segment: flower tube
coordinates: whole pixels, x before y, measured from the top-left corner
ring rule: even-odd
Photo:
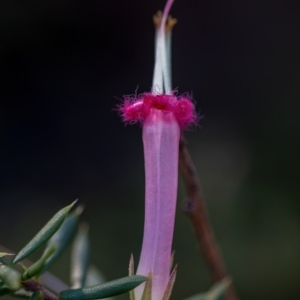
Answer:
[[[137,274],[147,276],[152,273],[152,285],[151,296],[152,300],[162,300],[170,278],[170,268],[176,205],[178,178],[178,158],[180,131],[191,124],[195,123],[197,119],[192,101],[186,96],[176,96],[171,90],[170,51],[171,28],[175,23],[175,19],[167,18],[169,10],[173,1],[169,0],[162,15],[155,19],[155,23],[160,23],[156,33],[156,56],[152,92],[143,94],[137,98],[126,97],[120,109],[124,121],[128,123],[141,122],[143,129],[143,140],[145,163],[145,179],[146,183],[145,200],[145,216],[143,241],[139,264],[137,270]],[[144,285],[135,288],[135,299],[140,300],[142,296]]]

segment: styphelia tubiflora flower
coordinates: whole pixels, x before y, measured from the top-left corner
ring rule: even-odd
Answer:
[[[196,122],[197,118],[192,100],[185,96],[178,96],[172,91],[171,82],[171,66],[170,62],[171,30],[176,20],[168,16],[173,0],[168,0],[163,14],[159,13],[153,18],[156,26],[155,51],[155,64],[152,91],[136,97],[130,97],[126,96],[120,109],[123,119],[126,123],[132,123],[141,122],[143,130],[143,139],[145,163],[145,178],[146,182],[145,203],[145,214],[143,244],[140,259],[136,274],[148,276],[151,271],[152,281],[151,300],[158,300],[163,299],[170,277],[172,243],[174,227],[178,178],[178,155],[180,134],[181,130]],[[135,300],[141,300],[145,284],[135,289]]]

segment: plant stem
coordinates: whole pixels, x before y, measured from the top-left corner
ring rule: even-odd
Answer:
[[[218,282],[226,276],[228,276],[225,265],[218,246],[211,226],[209,220],[202,191],[194,164],[188,150],[184,136],[181,135],[179,147],[179,165],[185,186],[187,195],[187,197],[183,205],[183,210],[189,218],[193,227],[199,244],[199,248],[208,267],[212,279],[214,283]],[[233,285],[231,284],[226,294],[224,299],[229,300],[239,300],[235,292]]]
[[[51,273],[49,272],[45,272],[45,273],[41,275],[40,279],[44,286],[45,286],[56,293],[59,293],[64,290],[69,289],[69,286]],[[7,248],[0,244],[0,252],[14,253],[13,251]],[[33,264],[30,260],[26,258],[27,259],[22,260],[22,265],[28,267]]]
[[[21,282],[21,283],[26,290],[29,291],[35,292],[39,290],[41,291],[43,295],[43,299],[46,300],[58,300],[58,297],[47,290],[41,285],[33,280],[28,280]]]

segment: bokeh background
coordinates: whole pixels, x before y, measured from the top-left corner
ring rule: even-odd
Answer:
[[[14,250],[20,249],[56,211],[77,198],[87,206],[82,219],[89,223],[93,262],[102,270],[108,280],[126,275],[130,253],[134,253],[137,263],[142,240],[144,184],[141,130],[140,126],[123,126],[115,108],[124,94],[142,93],[150,90],[153,70],[154,34],[151,15],[164,6],[164,0],[95,1],[59,0],[42,1],[0,0],[0,131],[1,137],[0,158],[0,243]],[[300,139],[299,103],[300,87],[300,1],[269,0],[225,1],[176,0],[171,13],[180,20],[173,31],[173,84],[182,92],[191,92],[197,103],[197,110],[203,117],[198,128],[186,134],[191,152],[196,164],[206,198],[209,213],[220,247],[241,299],[271,300],[300,299],[300,203],[299,199]],[[195,239],[188,220],[180,210],[185,194],[180,181],[174,244],[179,270],[173,298],[178,300],[209,288],[211,284],[205,264],[199,255]],[[68,282],[69,250],[51,270],[62,279]],[[40,256],[40,251],[31,258]]]

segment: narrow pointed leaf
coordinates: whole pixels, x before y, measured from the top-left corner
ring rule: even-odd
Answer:
[[[20,284],[21,278],[21,274],[16,270],[5,265],[0,265],[0,278],[2,281],[6,286],[6,287],[12,291],[15,291],[21,288],[21,282]]]
[[[92,265],[90,265],[88,269],[86,279],[85,286],[88,287],[90,286],[102,284],[106,282],[106,281],[102,273],[96,266]],[[106,298],[106,300],[113,300],[113,298],[111,296],[110,298]]]
[[[133,276],[134,274],[134,259],[133,254],[131,254],[129,264],[129,276]]]
[[[217,283],[213,285],[209,291],[205,293],[202,293],[194,295],[183,300],[221,300],[230,284],[231,284],[231,279],[227,277],[224,278],[224,279]]]
[[[83,210],[83,209],[80,205],[76,210],[68,215],[63,223],[56,233],[52,236],[50,240],[48,241],[47,246],[44,252],[45,252],[54,244],[58,245],[55,251],[52,256],[48,258],[43,269],[40,273],[43,273],[48,270],[62,253],[70,243],[75,235],[79,220],[79,218]]]
[[[98,285],[104,283],[105,281],[105,280],[102,273],[93,265],[90,265],[88,268],[85,285],[86,286]]]
[[[134,260],[133,255],[131,252],[129,263],[129,276],[133,276],[134,274]],[[135,300],[134,290],[131,290],[129,293],[129,299],[131,300]]]
[[[129,268],[129,276],[133,276],[134,274],[134,258],[132,253],[130,257]],[[128,293],[130,293],[130,300],[135,300],[135,297],[134,290],[132,290]]]
[[[10,262],[9,261],[5,256],[1,257],[0,258],[0,263],[1,263],[5,265],[9,265]]]
[[[61,300],[84,300],[97,299],[101,299],[121,294],[125,293],[136,287],[142,283],[142,282],[146,281],[147,277],[137,275],[133,276],[130,276],[122,278],[102,284],[84,288],[81,289],[67,290],[60,293],[59,298]]]
[[[32,265],[27,269],[25,271],[22,276],[22,280],[24,281],[33,277],[41,272],[44,266],[46,261],[54,252],[56,248],[56,245],[52,245],[52,247],[47,249],[47,250],[37,262]]]
[[[88,237],[88,226],[85,224],[81,224],[79,231],[75,238],[72,249],[71,262],[71,288],[74,289],[80,288],[84,286],[86,278],[89,262],[90,249]]]
[[[35,292],[31,295],[30,300],[38,300],[41,294],[41,291],[39,290]]]
[[[6,286],[2,286],[1,288],[0,286],[0,296],[2,296],[12,293],[12,290],[10,289]]]
[[[32,292],[27,291],[23,289],[21,289],[11,294],[10,296],[17,298],[28,299],[32,296]]]
[[[162,300],[169,300],[170,297],[172,292],[176,277],[177,271],[177,265],[176,265],[173,270],[170,276],[170,279],[167,286]]]
[[[151,300],[152,298],[152,273],[150,272],[148,276],[147,281],[146,281],[144,289],[141,300]]]
[[[15,254],[13,254],[4,252],[0,252],[0,258],[4,257],[5,256],[10,256]]]
[[[209,295],[209,300],[218,300],[222,299],[222,298],[230,284],[231,284],[231,280],[229,277],[225,277],[224,279],[212,286],[208,293]]]
[[[60,227],[61,226],[70,210],[76,202],[76,201],[70,205],[62,209],[55,214],[48,222],[37,234],[15,257],[13,261],[13,265],[17,263],[23,259],[28,256],[40,247],[51,238],[54,234]]]

